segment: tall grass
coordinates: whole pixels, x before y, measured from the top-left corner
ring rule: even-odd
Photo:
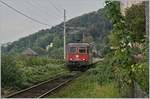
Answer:
[[[120,97],[120,95],[117,88],[116,89],[116,85],[115,82],[105,83],[107,84],[100,85],[96,82],[94,80],[90,80],[93,78],[89,78],[87,74],[85,74],[79,78],[75,81],[71,83],[71,84],[62,90],[61,90],[57,93],[55,93],[48,97],[51,98],[115,98]],[[94,77],[93,79],[95,79]]]
[[[104,65],[103,63],[99,63],[101,64],[97,64],[96,68],[92,68],[90,69],[86,72],[80,77],[70,85],[66,87],[66,88],[62,90],[57,93],[56,93],[51,96],[48,97],[52,98],[50,97],[59,98],[78,98],[114,98],[121,97],[118,89],[117,84],[113,78],[112,70],[111,66]]]
[[[21,69],[16,66],[16,62],[14,61],[13,56],[9,55],[5,55],[7,56],[2,56],[1,61],[1,81],[2,87],[7,86],[9,86],[20,87],[24,81],[25,80],[21,78],[23,78],[23,74]]]
[[[50,58],[46,57],[29,57],[21,56],[7,55],[3,55],[2,58],[1,70],[2,72],[2,81],[1,79],[2,84],[2,88],[10,87],[17,88],[24,88],[40,81],[48,79],[53,76],[61,72],[67,72],[67,71],[63,63],[65,62],[61,60],[48,59]]]

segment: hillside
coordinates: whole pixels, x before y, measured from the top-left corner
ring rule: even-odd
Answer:
[[[92,12],[72,19],[66,22],[67,42],[82,42],[83,40],[83,32],[84,34],[84,42],[93,43],[93,41],[96,45],[96,48],[97,50],[102,52],[106,46],[107,39],[106,38],[107,33],[111,30],[112,26],[108,19],[107,20],[104,14],[104,9],[99,9],[98,11]],[[50,57],[57,58],[62,58],[63,56],[63,23],[53,27],[50,29],[41,30],[33,34],[13,42],[6,47],[2,46],[2,53],[21,53],[21,52],[29,47],[31,48],[41,55],[46,55]],[[49,49],[47,52],[46,47],[51,43],[53,43],[53,47],[49,48]]]

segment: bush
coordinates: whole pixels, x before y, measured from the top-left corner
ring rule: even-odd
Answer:
[[[57,59],[51,59],[48,57],[38,57],[40,56],[34,57],[25,57],[19,56],[18,55],[17,60],[20,60],[23,64],[25,66],[41,66],[42,65],[43,66],[47,64],[62,64],[65,62],[63,60]]]
[[[112,71],[112,69],[110,65],[106,65],[102,63],[98,64],[97,64],[96,68],[89,69],[87,72],[89,76],[89,78],[91,81],[95,81],[99,84],[102,85],[106,83],[110,83],[108,82],[112,81],[113,76]]]
[[[22,78],[23,74],[22,76],[22,71],[16,66],[16,62],[15,62],[13,57],[15,56],[7,55],[6,56],[2,56],[1,61],[2,59],[1,66],[1,75],[2,79],[1,77],[2,87],[10,86],[14,86],[17,87],[17,86],[21,86],[21,84],[22,84],[24,80]]]
[[[63,64],[65,62],[61,60],[51,59],[50,59],[46,57],[26,57],[18,55],[19,56],[11,55],[2,55],[2,74],[2,86],[3,88],[7,87],[18,88],[24,88],[40,81],[46,80],[52,77],[58,73],[63,72],[65,73],[65,68]]]
[[[140,85],[143,90],[147,92],[148,95],[149,89],[149,67],[148,62],[142,62],[144,63],[140,63],[132,66],[132,70],[134,74],[135,78],[135,79]]]

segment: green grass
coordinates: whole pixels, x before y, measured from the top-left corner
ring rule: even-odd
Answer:
[[[56,93],[48,97],[51,98],[113,98],[120,97],[119,92],[118,94],[118,89],[114,86],[116,86],[115,83],[116,82],[113,82],[107,83],[103,85],[99,85],[96,81],[93,81],[89,79],[87,74],[85,74],[83,75],[75,80],[76,81],[70,82],[72,83],[68,86],[64,88],[57,93]]]
[[[121,97],[120,93],[119,95],[119,90],[117,86],[117,84],[113,78],[114,78],[112,72],[112,67],[109,65],[107,65],[102,62],[95,66],[95,68],[92,68],[85,72],[82,76],[71,82],[72,83],[68,86],[67,86],[61,90],[56,93],[53,93],[53,94],[48,97],[50,98],[114,98]]]

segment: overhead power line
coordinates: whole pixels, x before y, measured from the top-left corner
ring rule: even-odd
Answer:
[[[36,17],[33,18],[38,18],[36,16],[40,16],[40,19],[44,20],[42,21],[45,22],[49,22],[49,15],[48,17],[46,13],[43,13],[43,11],[39,9],[38,10],[38,6],[36,9],[36,7],[33,3],[33,5],[29,3],[31,2],[27,3],[29,2],[25,2],[21,4],[23,5],[21,6],[25,6],[22,8],[27,9],[29,10],[27,11],[34,12],[34,16]],[[25,0],[28,1],[33,1],[31,0]],[[13,3],[15,4],[14,0]],[[17,0],[16,1],[19,3]]]
[[[63,10],[61,10],[57,7],[49,0],[48,0],[49,4],[51,4],[58,12],[62,13]]]
[[[18,13],[24,16],[33,21],[43,25],[50,26],[50,25],[40,21],[29,16],[20,11],[13,7],[3,1],[0,0],[0,2],[8,7]]]
[[[48,11],[47,10],[49,9],[45,8],[47,6],[42,6],[40,2],[38,2],[38,0],[36,2],[32,2],[32,0],[30,0],[27,2],[26,3],[30,4],[30,5],[35,7],[40,10],[41,10],[41,12],[45,13],[45,15],[54,17],[60,21],[62,21],[59,15],[55,15],[58,13],[55,14],[52,14]]]

